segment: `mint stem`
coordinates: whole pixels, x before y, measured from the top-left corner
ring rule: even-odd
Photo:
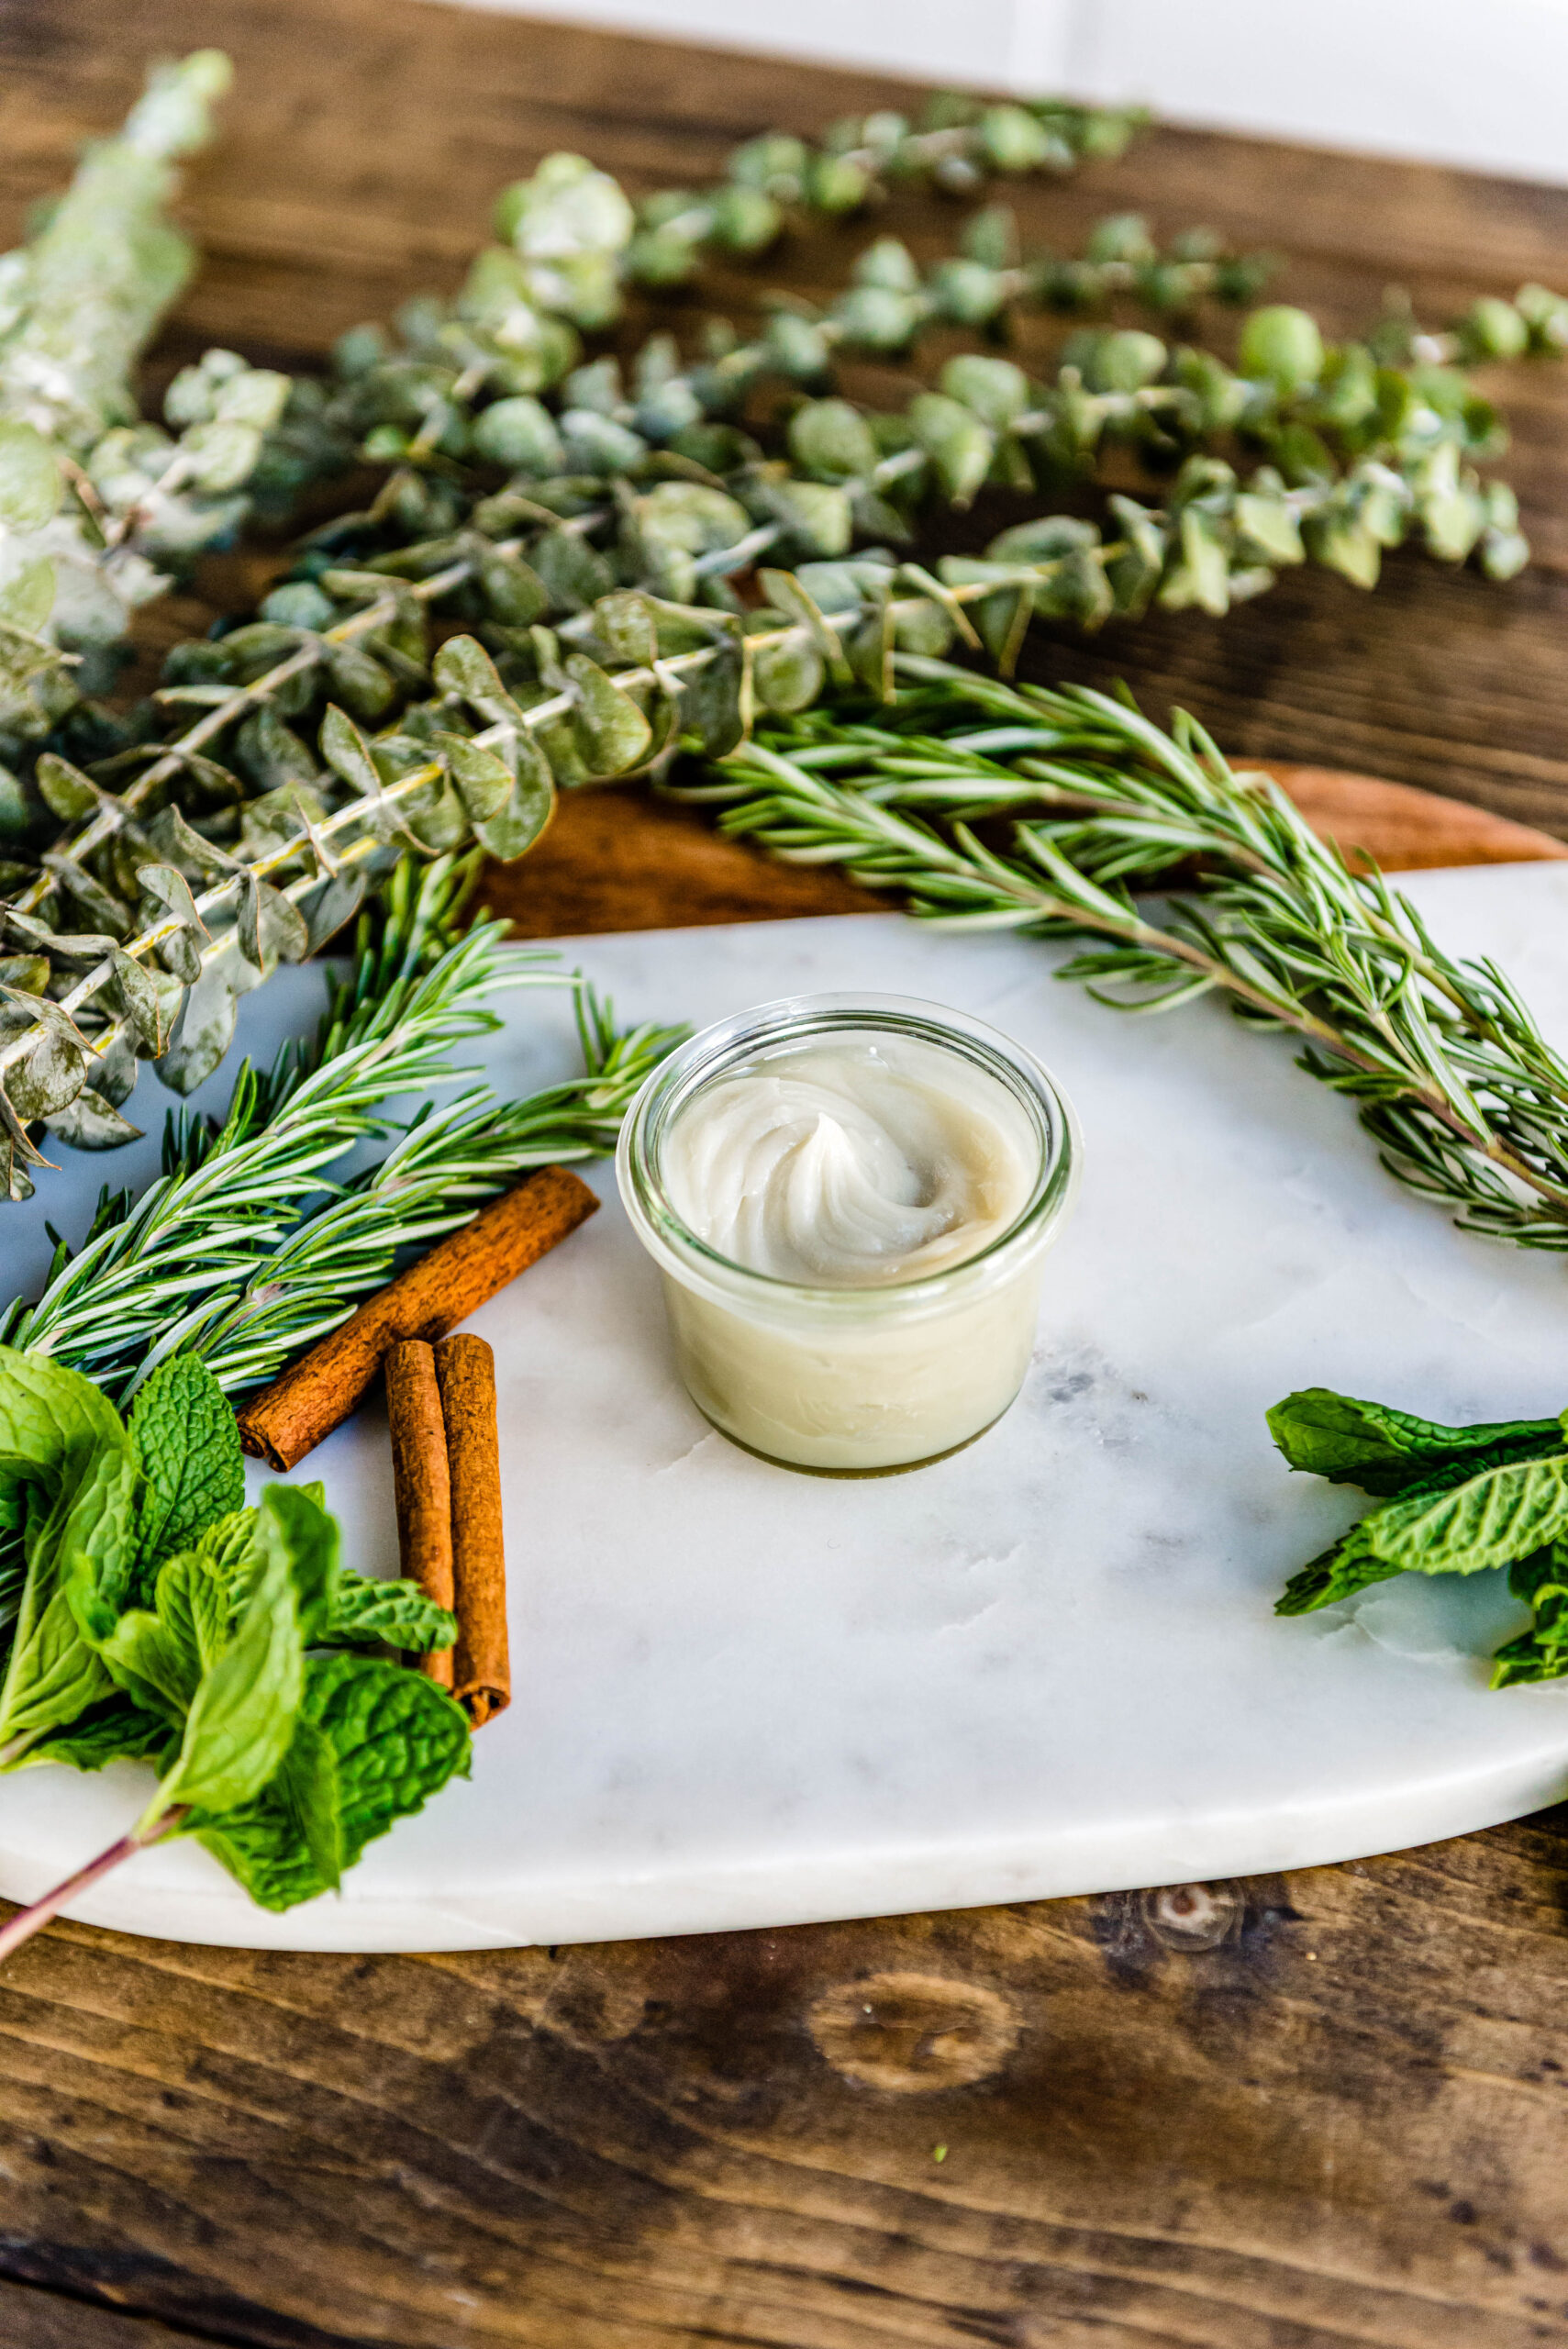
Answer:
[[[18,1910],[0,1930],[0,1964],[41,1929],[71,1900],[124,1861],[183,1824],[189,1807],[176,1805],[150,1824],[134,1828],[33,1904]]]

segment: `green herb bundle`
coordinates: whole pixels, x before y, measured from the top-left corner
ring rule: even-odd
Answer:
[[[106,1853],[0,1930],[2,1957],[110,1866],[170,1834],[195,1834],[262,1906],[278,1910],[337,1886],[365,1847],[469,1766],[470,1735],[462,1710],[433,1682],[382,1657],[386,1644],[422,1651],[451,1644],[456,1623],[410,1584],[372,1582],[340,1567],[337,1529],[316,1487],[272,1486],[259,1508],[245,1508],[241,1452],[233,1416],[209,1372],[185,1357],[162,1366],[142,1387],[128,1422],[87,1378],[36,1354],[0,1347],[0,1511],[21,1529],[26,1554],[14,1642],[0,1689],[0,1754],[6,1767],[50,1760],[94,1771],[117,1759],[150,1763],[159,1784],[136,1825]]]
[[[0,1340],[84,1371],[122,1400],[167,1356],[200,1359],[227,1392],[261,1384],[391,1276],[400,1256],[462,1223],[527,1168],[611,1151],[625,1110],[646,1074],[684,1032],[649,1026],[617,1033],[608,1008],[549,956],[506,946],[503,924],[458,925],[474,867],[448,859],[398,867],[383,904],[362,915],[352,964],[330,983],[328,1007],[312,1041],[285,1046],[267,1072],[243,1064],[222,1119],[169,1119],[161,1175],[139,1195],[105,1193],[91,1230],[75,1251],[61,1241],[42,1294],[0,1311]],[[451,1055],[501,1026],[492,1000],[509,988],[565,985],[574,990],[585,1073],[510,1102],[473,1083],[439,1108],[428,1097],[465,1075]],[[350,1175],[339,1171],[350,1152],[395,1136],[390,1151]],[[399,1095],[420,1102],[405,1122],[388,1106]]]
[[[777,130],[746,141],[731,152],[722,182],[704,190],[661,190],[632,204],[614,179],[574,153],[548,156],[530,178],[503,190],[494,214],[496,242],[481,254],[474,273],[489,288],[506,291],[539,317],[595,329],[618,316],[624,284],[662,291],[690,282],[709,252],[752,257],[767,250],[802,216],[840,219],[875,206],[895,187],[926,183],[952,196],[970,197],[997,175],[1072,172],[1082,161],[1117,157],[1144,117],[1137,109],[1094,108],[1059,100],[990,103],[954,93],[934,94],[918,125],[891,109],[845,117],[828,127],[818,145]]]
[[[1270,1431],[1290,1466],[1376,1495],[1377,1505],[1334,1544],[1293,1576],[1275,1611],[1287,1616],[1315,1611],[1405,1572],[1464,1575],[1507,1567],[1513,1594],[1532,1609],[1531,1628],[1497,1650],[1493,1678],[1494,1688],[1568,1676],[1568,1417],[1451,1428],[1396,1409],[1316,1388],[1295,1393],[1268,1412]]]
[[[1151,1014],[1216,993],[1249,1025],[1298,1037],[1303,1069],[1352,1100],[1388,1171],[1414,1189],[1456,1208],[1464,1226],[1532,1249],[1568,1249],[1568,1064],[1548,1045],[1529,1008],[1496,965],[1446,956],[1411,902],[1375,873],[1352,873],[1267,777],[1233,770],[1203,729],[1180,713],[1168,734],[1125,701],[1082,688],[1014,686],[914,656],[896,656],[912,689],[891,709],[823,712],[770,727],[683,796],[716,806],[724,829],[791,861],[836,863],[870,886],[896,892],[912,912],[946,929],[1001,929],[1094,941],[1059,972],[1116,1009]],[[1195,859],[1198,880],[1158,907],[1132,892]],[[1010,852],[989,846],[973,827],[995,818],[1011,818]]]
[[[238,995],[325,941],[406,848],[522,855],[547,821],[556,788],[664,770],[683,748],[722,757],[766,714],[788,717],[852,676],[885,696],[898,658],[982,645],[1007,674],[1036,617],[1095,626],[1157,605],[1223,612],[1306,560],[1372,586],[1385,549],[1414,536],[1435,556],[1507,579],[1528,556],[1510,491],[1474,470],[1501,435],[1463,370],[1478,359],[1562,348],[1568,310],[1539,287],[1482,304],[1436,338],[1392,312],[1365,340],[1329,347],[1305,312],[1272,306],[1247,319],[1237,363],[1125,327],[1081,331],[1045,380],[993,353],[960,353],[896,412],[870,416],[831,390],[840,350],[906,351],[929,320],[997,332],[1018,305],[1073,309],[1129,294],[1169,314],[1254,291],[1260,272],[1195,234],[1162,252],[1130,215],[1103,223],[1081,258],[1023,257],[1002,207],[972,221],[960,251],[923,274],[895,238],[872,245],[842,295],[818,315],[782,302],[749,342],[715,321],[695,358],[655,332],[626,377],[608,357],[582,362],[580,333],[610,315],[624,280],[670,284],[713,245],[761,250],[791,206],[851,211],[914,175],[967,191],[992,170],[1053,169],[1117,146],[1129,124],[1074,110],[948,102],[920,130],[888,117],[838,127],[819,151],[772,136],[741,150],[722,190],[651,198],[640,213],[583,158],[555,158],[503,199],[498,231],[453,306],[411,305],[394,340],[367,329],[344,339],[336,386],[316,388],[308,470],[353,447],[390,470],[371,506],[315,531],[250,622],[172,651],[154,704],[121,719],[62,685],[0,742],[11,776],[0,820],[0,1145],[10,1197],[26,1197],[49,1141],[108,1149],[135,1130],[120,1112],[144,1057],[179,1090],[202,1081],[227,1047]],[[933,507],[965,507],[984,487],[1075,496],[1132,454],[1157,486],[1107,495],[1102,521],[1050,510],[929,570],[906,552]],[[179,393],[201,433],[280,435],[228,413],[222,367]],[[758,417],[769,385],[785,413]]]

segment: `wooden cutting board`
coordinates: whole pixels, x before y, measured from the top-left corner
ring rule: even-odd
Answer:
[[[865,910],[882,901],[830,868],[784,865],[740,842],[725,841],[700,812],[627,785],[566,796],[549,832],[528,857],[514,866],[489,865],[484,878],[483,901],[511,920],[517,936],[533,937],[715,924]],[[1320,833],[1394,871],[1568,858],[1568,845],[1540,831],[1452,798],[1375,778],[1311,766],[1271,763],[1269,769]]]

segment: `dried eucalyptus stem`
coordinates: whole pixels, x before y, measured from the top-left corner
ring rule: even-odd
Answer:
[[[1233,772],[1202,727],[1180,714],[1167,735],[1126,702],[1083,688],[1016,687],[907,655],[897,665],[917,688],[889,719],[848,722],[825,712],[777,727],[712,771],[696,796],[722,807],[722,828],[792,861],[835,863],[870,886],[897,891],[910,910],[945,928],[1014,928],[1037,936],[1097,940],[1060,971],[1116,1009],[1157,1012],[1218,991],[1248,1024],[1300,1037],[1306,1071],[1353,1099],[1388,1171],[1415,1190],[1458,1208],[1461,1225],[1526,1247],[1568,1250],[1568,1066],[1546,1043],[1528,1008],[1496,965],[1445,956],[1411,903],[1376,873],[1352,874],[1266,777]],[[1129,893],[1186,858],[1202,859],[1204,883],[1155,912]],[[1011,854],[992,851],[972,827],[998,814],[1014,817]]]

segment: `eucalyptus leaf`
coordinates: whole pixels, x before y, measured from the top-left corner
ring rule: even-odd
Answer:
[[[235,987],[218,958],[198,965],[196,979],[186,992],[168,1045],[157,1063],[159,1076],[173,1091],[183,1096],[193,1092],[219,1065],[233,1040],[238,1014]]]
[[[13,1110],[22,1120],[47,1119],[60,1115],[79,1095],[85,1080],[88,1058],[84,1049],[68,1035],[50,1028],[34,1047],[26,1060],[8,1073],[8,1093]]]
[[[23,562],[0,581],[0,621],[25,634],[36,636],[47,624],[54,607],[58,574],[54,562],[45,555]]]
[[[328,707],[320,728],[320,751],[333,771],[356,792],[366,796],[378,796],[382,781],[364,737],[345,712],[335,704]],[[440,682],[440,659],[438,655],[437,676]]]
[[[582,758],[590,774],[607,777],[618,774],[638,764],[649,750],[652,734],[647,718],[629,696],[619,689],[601,667],[581,653],[569,654],[564,666],[573,689],[574,707],[573,729]]]
[[[117,1107],[94,1086],[84,1084],[64,1108],[45,1117],[49,1130],[55,1139],[75,1149],[86,1151],[110,1150],[139,1138],[142,1130],[122,1116]]]
[[[172,917],[177,926],[159,942],[155,951],[173,976],[189,988],[200,978],[202,971],[201,946],[208,936],[183,874],[168,863],[139,867],[139,879],[144,891],[164,917]]]
[[[467,817],[477,822],[498,813],[512,795],[513,771],[497,752],[460,735],[443,731],[435,737],[435,743],[445,757]]]
[[[67,823],[91,817],[106,796],[77,767],[55,752],[45,752],[39,760],[34,773],[40,793],[52,813]]]
[[[487,853],[505,863],[514,861],[527,852],[542,833],[554,813],[556,802],[555,782],[547,758],[531,734],[521,733],[514,745],[515,769],[507,799],[494,815],[473,819],[474,836]]]
[[[32,532],[42,529],[53,517],[60,502],[61,487],[58,459],[45,434],[30,423],[8,418],[0,422],[0,524],[16,532]]]

